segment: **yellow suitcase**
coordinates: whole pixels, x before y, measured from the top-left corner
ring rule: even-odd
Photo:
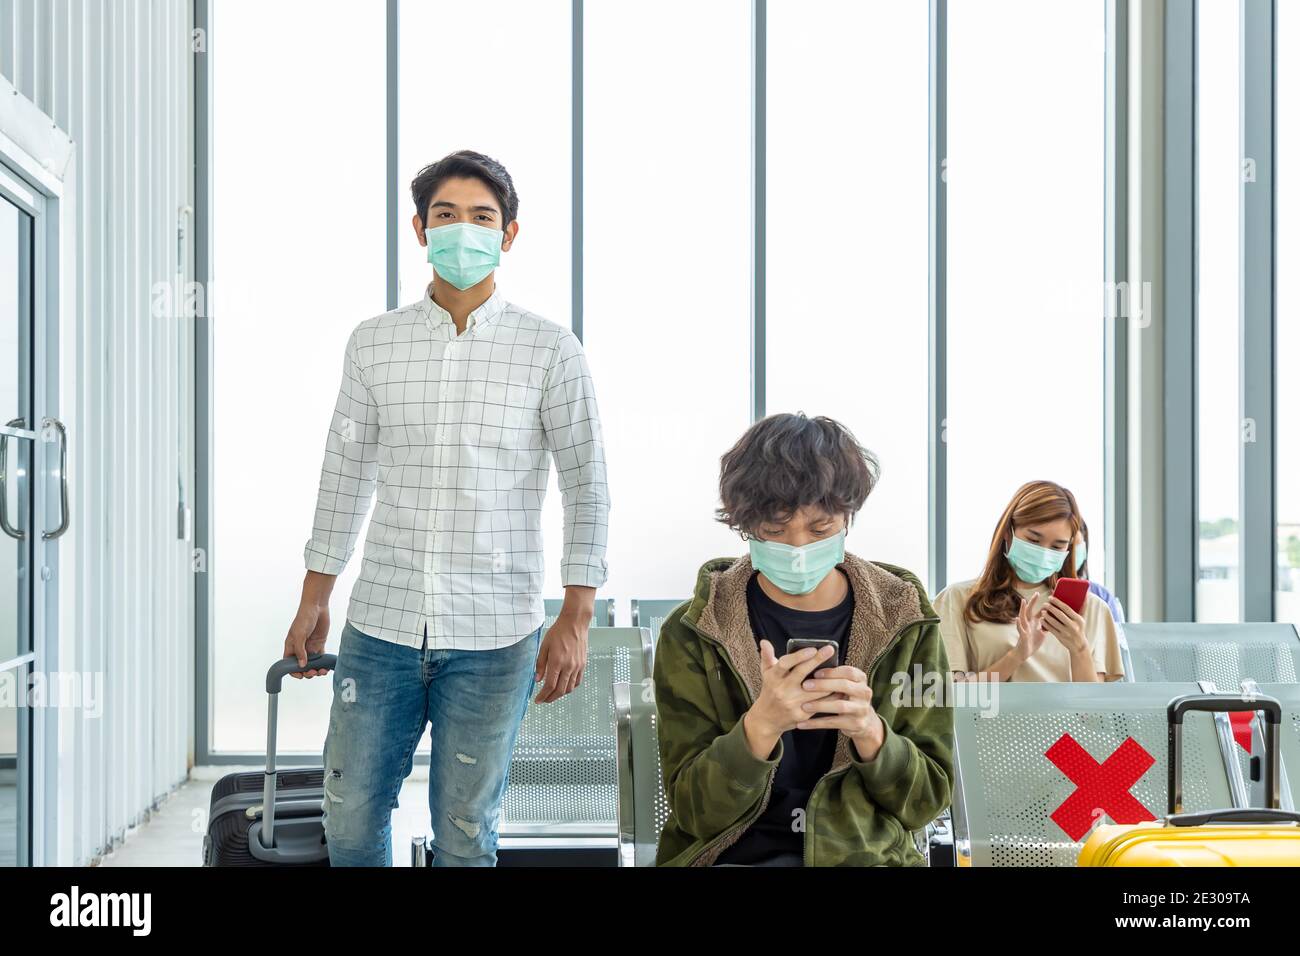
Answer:
[[[1279,762],[1277,739],[1282,707],[1276,699],[1259,695],[1250,698],[1225,695],[1185,695],[1169,703],[1168,816],[1154,823],[1097,826],[1079,852],[1079,867],[1202,866],[1300,866],[1300,813],[1279,809]],[[1181,773],[1183,716],[1194,711],[1226,712],[1262,711],[1265,723],[1264,779],[1268,808],[1230,808],[1194,813],[1184,812]]]
[[[1094,867],[1191,866],[1215,867],[1232,866],[1300,866],[1300,824],[1295,823],[1258,826],[1240,824],[1175,827],[1158,823],[1152,824],[1098,826],[1080,851],[1077,865]]]

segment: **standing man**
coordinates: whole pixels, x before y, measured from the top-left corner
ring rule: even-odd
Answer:
[[[436,865],[495,865],[500,805],[517,732],[536,684],[543,683],[535,702],[553,703],[582,681],[596,589],[605,583],[608,498],[602,436],[591,377],[580,342],[570,330],[506,301],[496,287],[494,269],[518,235],[518,196],[504,166],[479,152],[458,151],[421,170],[410,186],[416,210],[411,224],[433,267],[433,279],[420,300],[361,322],[348,338],[340,389],[327,441],[300,605],[284,645],[308,678],[327,671],[305,669],[308,655],[323,652],[328,633],[330,592],[351,555],[377,485],[377,500],[340,642],[324,759],[324,825],[332,865],[391,865],[391,813],[426,724],[431,724],[429,800]],[[540,517],[551,458],[556,464],[564,507],[561,614],[543,639],[543,559]]]

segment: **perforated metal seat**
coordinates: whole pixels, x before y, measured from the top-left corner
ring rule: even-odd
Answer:
[[[617,833],[617,784],[615,721],[610,691],[614,682],[647,681],[652,673],[653,646],[648,628],[593,627],[589,632],[589,657],[582,683],[571,693],[549,704],[530,703],[522,724],[510,766],[499,831],[503,836],[547,838],[550,843],[562,845],[567,838],[606,838],[613,847]]]
[[[1283,715],[1278,737],[1281,792],[1280,797],[1282,808],[1292,810],[1300,806],[1300,762],[1300,684],[1261,684],[1257,688],[1261,694],[1277,699],[1282,706]],[[1266,806],[1263,800],[1256,798],[1251,801],[1252,806]],[[1286,771],[1289,766],[1292,772],[1289,776]]]
[[[1082,841],[1074,841],[1050,816],[1076,789],[1076,785],[1044,755],[1062,735],[1068,733],[1101,764],[1130,736],[1156,760],[1129,791],[1156,817],[1165,813],[1167,798],[1167,704],[1176,696],[1200,692],[1195,683],[1005,684],[996,687],[996,707],[985,713],[972,702],[955,708],[957,770],[953,806],[954,841],[958,865],[989,866],[1074,866]],[[1233,806],[1226,769],[1210,714],[1189,714],[1184,732],[1185,804],[1189,811]]]
[[[618,769],[618,845],[620,866],[654,866],[659,835],[671,812],[665,795],[657,738],[657,714],[652,680],[637,685],[626,682],[614,683],[612,696],[617,725]]]
[[[1300,672],[1300,638],[1292,624],[1261,622],[1227,624],[1168,622],[1126,625],[1131,657],[1130,671],[1136,681],[1197,681],[1206,689],[1222,693],[1239,693],[1243,681],[1293,683]],[[1244,805],[1259,805],[1263,795],[1258,785],[1251,796],[1252,756],[1258,757],[1263,746],[1260,732],[1250,754],[1234,740],[1226,714],[1215,719],[1219,727],[1220,748],[1234,763],[1232,788]],[[1284,782],[1284,795],[1289,791]]]
[[[631,622],[633,626],[642,626],[649,627],[656,642],[659,636],[660,629],[667,616],[685,600],[646,600],[632,599],[631,604]]]
[[[1259,622],[1231,624],[1190,623],[1130,623],[1125,625],[1135,679],[1140,682],[1163,681],[1169,682],[1210,680],[1221,691],[1238,691],[1244,678],[1261,683],[1294,683],[1300,673],[1300,637],[1291,624]]]

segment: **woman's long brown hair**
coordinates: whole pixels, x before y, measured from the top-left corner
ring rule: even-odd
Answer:
[[[1073,537],[1080,529],[1081,519],[1076,500],[1068,489],[1049,481],[1031,481],[1020,487],[1003,512],[994,531],[984,569],[967,601],[965,615],[969,623],[983,621],[1007,624],[1016,618],[1021,600],[1015,588],[1015,575],[1005,555],[1015,529],[1067,518],[1071,528],[1071,540],[1061,572],[1051,575],[1046,582],[1050,589],[1061,576],[1075,576]]]

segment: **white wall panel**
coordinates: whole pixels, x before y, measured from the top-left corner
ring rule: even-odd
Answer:
[[[183,318],[176,297],[159,298],[192,275],[190,242],[179,248],[185,278],[177,279],[179,211],[192,203],[190,1],[182,0],[0,0],[0,73],[74,140],[77,213],[75,303],[66,309],[61,335],[61,416],[69,428],[69,472],[72,526],[60,545],[59,669],[104,677],[99,713],[82,709],[60,711],[58,798],[45,811],[58,814],[57,856],[46,863],[83,864],[116,843],[186,776],[191,759],[193,607],[192,544],[177,537],[177,503],[192,496],[192,321]]]

